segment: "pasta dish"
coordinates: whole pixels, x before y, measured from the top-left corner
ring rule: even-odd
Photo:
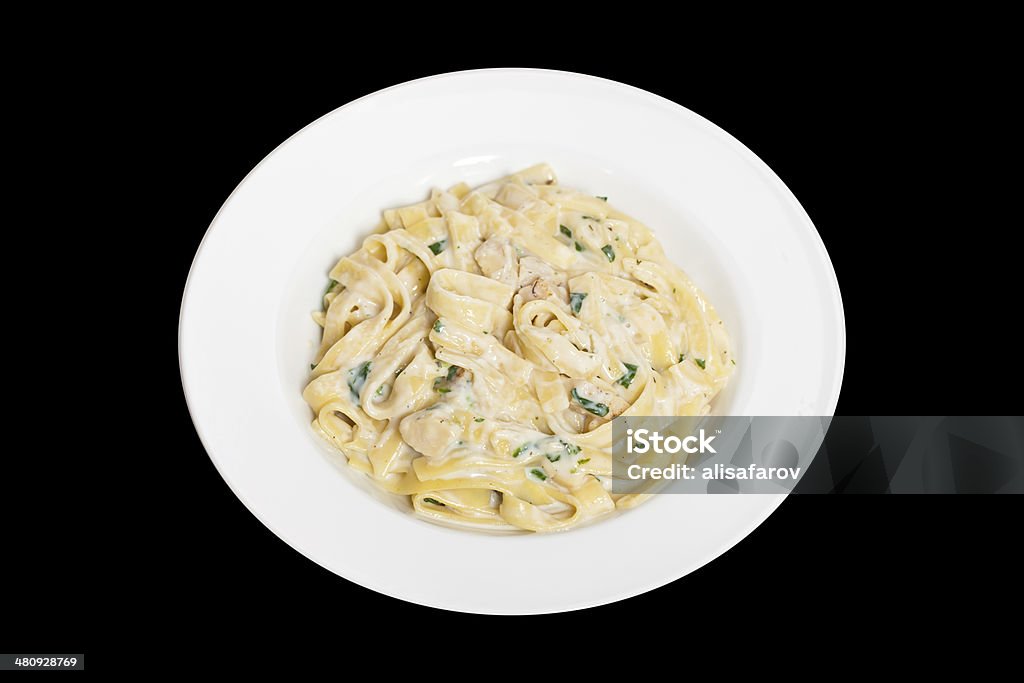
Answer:
[[[704,415],[735,367],[722,321],[697,287],[669,261],[647,227],[613,208],[606,197],[594,197],[559,185],[552,169],[543,163],[474,190],[461,183],[418,204],[384,211],[381,229],[333,267],[317,320],[324,332],[304,398],[314,411],[313,428],[344,454],[348,463],[391,493],[407,496],[417,516],[461,526],[534,531],[564,530],[643,501],[644,495],[611,493],[612,418],[621,415]]]

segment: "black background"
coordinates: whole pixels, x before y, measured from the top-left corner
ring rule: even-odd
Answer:
[[[726,129],[770,165],[805,206],[829,250],[842,288],[848,334],[846,372],[838,412],[848,414],[1001,414],[1013,411],[1001,389],[1019,376],[998,321],[1019,291],[1013,271],[996,263],[1009,255],[992,246],[1008,225],[963,197],[989,197],[1007,184],[974,154],[998,144],[999,124],[980,125],[963,117],[996,110],[988,97],[1003,86],[951,52],[901,54],[871,62],[858,53],[835,57],[810,50],[787,56],[750,55],[729,66],[718,57],[665,47],[563,51],[560,59],[524,58],[521,51],[488,59],[447,58],[433,49],[417,49],[416,59],[368,60],[363,49],[336,47],[329,58],[261,51],[227,58],[190,45],[187,58],[146,62],[144,84],[127,113],[145,115],[146,199],[159,241],[151,262],[160,271],[148,281],[164,315],[151,319],[147,333],[161,349],[161,404],[148,435],[160,458],[143,482],[117,479],[122,495],[93,502],[75,562],[53,549],[5,560],[5,576],[17,590],[4,598],[12,651],[55,647],[88,652],[92,668],[116,667],[118,657],[141,659],[146,648],[184,646],[204,651],[230,640],[270,663],[285,663],[299,652],[349,652],[369,641],[391,642],[397,659],[388,666],[403,672],[401,653],[420,640],[462,633],[471,640],[489,634],[526,647],[505,619],[440,612],[378,595],[339,578],[299,555],[260,524],[221,481],[193,430],[176,373],[176,325],[180,298],[194,251],[220,205],[253,166],[295,131],[327,112],[376,89],[434,73],[487,66],[536,66],[584,72],[630,83],[678,102]],[[672,584],[628,601],[576,613],[534,618],[514,627],[542,642],[558,633],[592,634],[580,653],[598,657],[602,631],[672,612],[677,636],[720,637],[728,628],[739,642],[783,639],[795,647],[807,633],[825,639],[842,625],[861,624],[872,642],[898,642],[902,633],[959,611],[969,620],[1019,600],[1019,501],[1010,497],[791,496],[757,531],[713,563]],[[75,524],[76,512],[26,502],[13,540],[24,543],[55,524]],[[776,633],[772,625],[781,614],[802,619],[799,635]],[[147,457],[146,448],[130,447],[127,457]],[[409,571],[431,558],[410,558]],[[523,580],[574,580],[555,576]],[[68,590],[78,599],[67,609]]]

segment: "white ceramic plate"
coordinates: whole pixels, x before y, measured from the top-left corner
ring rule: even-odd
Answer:
[[[778,177],[748,149],[718,127],[677,104],[630,86],[578,74],[538,70],[504,69],[445,74],[392,87],[348,104],[302,129],[262,161],[232,193],[210,226],[192,267],[180,312],[179,349],[183,386],[199,436],[227,484],[261,522],[303,555],[347,579],[385,594],[425,605],[470,612],[515,614],[553,612],[597,605],[636,595],[682,577],[720,555],[757,527],[780,503],[783,496],[659,496],[642,507],[588,527],[554,535],[494,536],[439,527],[414,518],[370,493],[360,478],[335,468],[309,427],[311,413],[300,397],[319,335],[309,313],[318,307],[329,267],[360,244],[385,208],[424,199],[432,186],[484,182],[541,161],[552,163],[562,183],[602,196],[651,227],[673,260],[688,272],[715,303],[735,341],[739,371],[716,403],[715,412],[742,415],[833,414],[845,361],[845,329],[839,290],[828,255],[808,216]]]

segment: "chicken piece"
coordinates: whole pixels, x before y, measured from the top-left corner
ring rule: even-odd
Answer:
[[[442,408],[432,408],[423,410],[410,414],[401,421],[399,429],[403,439],[414,449],[428,458],[438,458],[443,456],[451,444],[456,441],[462,431],[462,427],[452,419],[451,412]]]
[[[514,286],[517,282],[518,262],[515,250],[507,238],[496,236],[488,239],[479,246],[474,253],[474,258],[481,271],[485,276],[503,283]]]
[[[541,277],[549,277],[555,275],[555,271],[549,264],[538,258],[533,256],[523,256],[518,263],[518,285],[521,287],[531,283],[535,280]]]
[[[518,283],[520,287],[518,294],[521,304],[536,299],[545,299],[553,296],[564,303],[568,301],[568,293],[565,275],[558,273],[547,263],[542,260],[532,256],[525,256],[519,260],[519,272]]]
[[[531,283],[524,286],[518,291],[517,300],[520,305],[533,300],[539,299],[556,298],[565,304],[568,299],[568,292],[563,278],[553,277],[541,277],[536,279]]]

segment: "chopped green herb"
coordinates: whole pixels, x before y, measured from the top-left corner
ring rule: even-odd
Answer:
[[[575,249],[577,252],[581,252],[585,250],[585,248],[579,241],[575,242]]]
[[[562,442],[567,453],[570,456],[578,454],[581,450],[579,446],[564,441]]]
[[[481,417],[476,417],[478,418],[474,418],[474,422],[480,423],[485,421],[485,418]]]
[[[322,300],[324,300],[327,295],[335,289],[339,282],[333,279],[330,279],[328,284],[325,289],[321,297],[324,309],[326,309],[326,302]]]
[[[375,392],[377,396],[383,396],[385,387],[387,385],[381,384]]]
[[[582,215],[581,218],[585,220],[593,220],[598,221],[601,219],[592,216],[586,215]]]
[[[604,417],[608,414],[609,410],[607,405],[590,400],[579,395],[575,387],[571,392],[572,397],[586,410],[598,416]]]
[[[512,455],[513,459],[519,457],[522,453],[530,448],[530,444],[527,443],[520,446],[513,451]]]
[[[439,241],[429,245],[429,247],[433,254],[437,255],[446,249],[447,245],[447,239],[443,239]]]
[[[560,227],[560,232],[567,237],[572,238],[572,233],[570,229],[566,226],[560,224],[559,229]]]
[[[583,300],[587,297],[588,293],[571,293],[570,300],[570,305],[571,309],[574,314],[579,314]]]
[[[317,364],[315,363],[310,363],[310,371],[315,370]]]
[[[542,470],[537,468],[530,469],[530,473],[542,481],[544,481],[547,479],[547,475]]]
[[[451,389],[451,383],[455,378],[460,368],[455,365],[450,365],[445,376],[436,378],[433,385],[434,390],[442,394],[450,393]],[[438,366],[441,367],[441,362],[438,360]]]
[[[424,502],[439,506],[446,506],[446,504],[433,498],[425,497],[423,500]]]
[[[706,363],[704,359],[696,358],[695,357],[694,361],[701,369],[705,369],[706,367]]]
[[[371,361],[367,361],[348,371],[348,383],[353,401],[359,406],[359,397],[372,366]]]
[[[595,197],[603,201],[607,202],[608,198],[607,196],[597,196]]]
[[[684,361],[685,357],[685,353],[681,353],[679,356],[679,358],[678,362],[681,363]]]
[[[546,454],[547,459],[552,463],[556,462],[560,460],[561,456],[560,454]]]
[[[736,363],[734,359],[731,359],[731,363],[734,365],[736,365]]]
[[[592,459],[590,458],[582,458],[577,461],[577,465],[583,465],[587,463]]]
[[[615,253],[611,245],[605,245],[601,250],[606,256],[609,262],[615,262]]]
[[[628,388],[634,379],[636,374],[637,366],[629,363],[623,363],[627,371],[619,379],[615,381],[624,387]]]
[[[433,325],[433,330],[436,332],[440,332],[442,331],[444,326],[440,318],[438,318]]]

